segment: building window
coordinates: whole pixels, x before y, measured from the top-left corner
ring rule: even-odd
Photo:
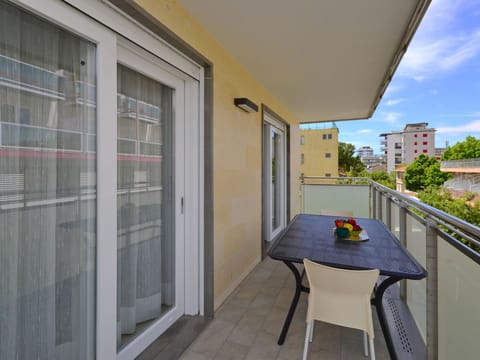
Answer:
[[[328,139],[332,139],[332,134],[328,134]]]
[[[428,151],[429,150],[425,149],[424,148],[423,153],[428,153]]]
[[[325,176],[327,177],[331,177],[331,173],[326,173]]]
[[[424,137],[428,137],[428,134],[425,133],[421,135]]]
[[[417,142],[414,142],[414,145],[417,145]]]
[[[414,137],[417,138],[419,136],[416,134],[414,134]]]
[[[301,153],[301,164],[304,164],[304,153]]]
[[[322,139],[325,140],[327,139],[327,134],[322,134]]]
[[[415,153],[417,153],[419,151],[415,149],[414,152]]]
[[[300,145],[304,145],[305,141],[305,139],[303,135],[301,135],[300,140]]]
[[[428,145],[428,143],[429,142],[425,141],[424,140],[423,145]]]
[[[325,153],[325,157],[327,158],[331,158],[331,153]]]
[[[323,140],[332,139],[332,134],[322,134],[322,138]]]

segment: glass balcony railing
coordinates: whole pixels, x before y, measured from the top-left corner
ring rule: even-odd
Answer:
[[[320,213],[324,210],[350,211],[354,216],[376,218],[384,222],[417,260],[427,269],[428,278],[418,281],[405,281],[400,287],[401,296],[415,322],[429,359],[477,359],[480,352],[480,343],[476,338],[480,330],[480,315],[477,304],[480,297],[480,250],[480,228],[367,179],[357,178],[341,178],[301,177],[301,204],[303,213]]]

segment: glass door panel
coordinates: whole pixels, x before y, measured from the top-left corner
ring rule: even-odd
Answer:
[[[117,227],[117,348],[123,347],[171,309],[175,306],[175,239],[173,190],[174,192],[174,150],[173,109],[174,89],[120,64],[117,69],[117,114],[118,118],[117,127],[117,210],[118,214]]]
[[[286,157],[285,130],[282,124],[275,120],[269,121],[270,117],[267,116],[264,120],[264,137],[263,141],[264,173],[264,186],[263,190],[264,202],[264,240],[270,241],[286,226]]]
[[[0,0],[0,335],[0,359],[95,359],[96,218],[96,59],[96,46],[7,2]]]

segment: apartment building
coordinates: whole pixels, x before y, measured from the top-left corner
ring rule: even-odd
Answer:
[[[331,127],[333,128],[321,129],[300,129],[300,174],[307,176],[338,176],[338,134],[339,132],[337,127]]]
[[[388,133],[383,133],[378,136],[383,137],[381,150],[385,153],[387,159],[387,171],[390,172],[394,170],[399,164],[407,165],[411,163],[421,154],[429,156],[436,156],[435,145],[435,129],[431,128],[428,128],[428,123],[423,122],[421,123],[417,123],[407,124],[402,131],[395,131]]]

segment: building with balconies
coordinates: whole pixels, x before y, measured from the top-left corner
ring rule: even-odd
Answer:
[[[381,141],[382,149],[387,157],[387,171],[390,172],[394,170],[396,166],[402,165],[408,165],[411,163],[421,154],[429,156],[436,156],[435,143],[435,129],[427,127],[429,123],[415,123],[413,124],[407,124],[402,131],[396,131],[388,133],[383,133],[378,135],[384,139]]]

